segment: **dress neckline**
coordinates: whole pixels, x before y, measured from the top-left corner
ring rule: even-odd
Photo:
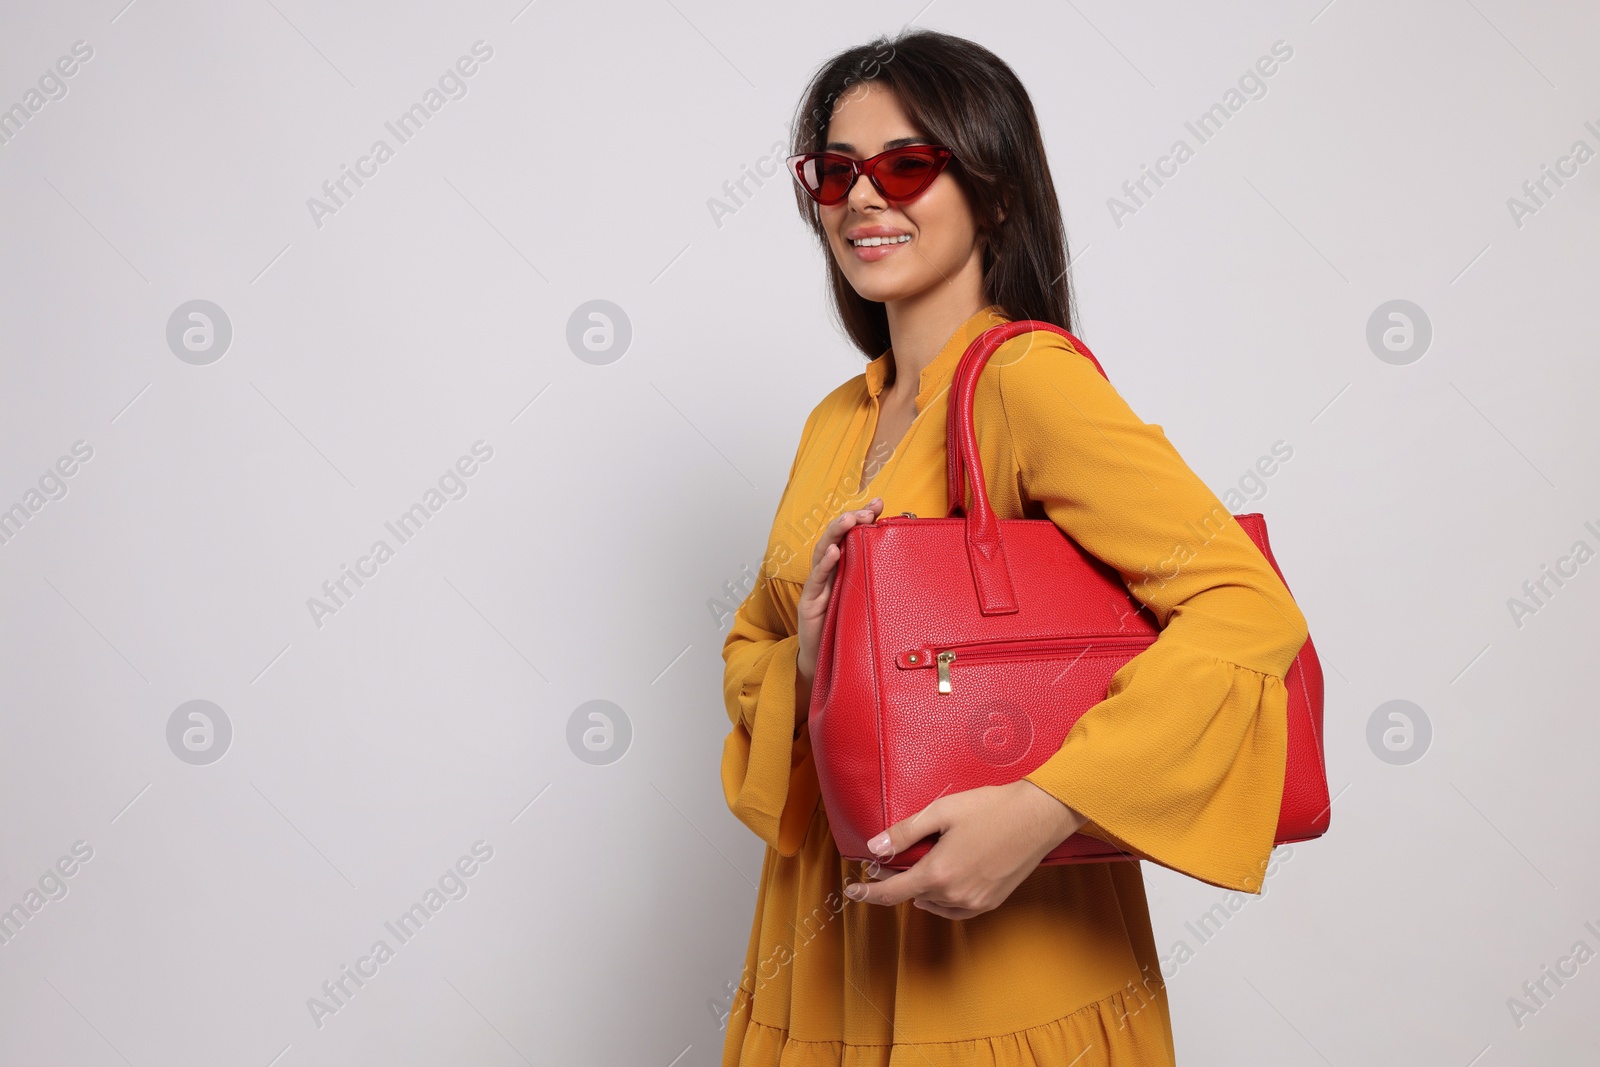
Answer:
[[[971,342],[988,329],[1008,321],[999,304],[990,304],[974,313],[954,330],[934,359],[920,371],[916,404],[918,417],[928,407],[931,400],[952,381],[956,367]],[[863,371],[869,397],[877,398],[886,386],[893,360],[892,347],[870,361]]]
[[[860,437],[851,453],[850,475],[860,487],[859,494],[864,500],[883,481],[904,454],[933,402],[952,383],[955,370],[973,340],[989,328],[1008,321],[998,304],[990,304],[971,315],[953,331],[938,354],[920,373],[915,416],[900,439],[892,448],[889,457],[864,484],[861,479],[866,460],[881,421],[881,394],[886,385],[892,361],[892,347],[870,361],[863,372],[867,389],[867,413],[862,417]]]

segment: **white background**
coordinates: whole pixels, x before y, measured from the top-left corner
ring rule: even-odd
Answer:
[[[863,363],[828,316],[820,255],[780,174],[719,221],[708,203],[781,140],[808,74],[829,55],[910,21],[977,39],[1014,65],[1038,107],[1077,265],[1082,332],[1123,394],[1221,495],[1281,440],[1294,449],[1256,501],[1325,664],[1332,831],[1304,846],[1203,946],[1185,928],[1226,894],[1146,864],[1158,946],[1196,950],[1170,981],[1180,1063],[1572,1065],[1593,1054],[1600,962],[1589,962],[1519,1027],[1506,1002],[1600,927],[1594,643],[1600,560],[1589,561],[1518,627],[1506,602],[1581,540],[1600,550],[1594,329],[1600,161],[1591,161],[1518,224],[1507,202],[1581,140],[1600,151],[1595,6],[1468,0],[1191,4],[731,4],[712,1],[424,3],[148,0],[32,5],[9,0],[0,23],[0,108],[18,103],[78,40],[94,53],[0,150],[0,508],[20,503],[77,440],[94,453],[0,550],[0,909],[19,902],[78,840],[94,853],[0,950],[0,1062],[33,1065],[718,1064],[727,987],[742,967],[763,846],[726,811],[719,782],[723,626],[709,606],[759,560],[805,414]],[[494,857],[334,1015],[313,1022],[310,999],[480,839]],[[1294,54],[1195,157],[1119,226],[1107,204],[1279,40]],[[306,606],[480,439],[494,454],[412,540],[319,627]],[[319,227],[306,205],[480,39],[494,51],[453,99]],[[1368,316],[1394,298],[1424,308],[1434,336],[1421,360],[1392,366],[1367,346]],[[632,723],[625,759],[593,767],[568,746],[568,718],[587,700],[613,701]],[[634,333],[622,359],[593,366],[567,346],[568,316],[594,298],[621,306]],[[234,734],[223,759],[194,767],[167,746],[168,718],[196,698],[223,708]],[[221,360],[192,366],[167,346],[167,318],[196,298],[222,307],[234,334]],[[1424,758],[1396,767],[1368,747],[1368,719],[1387,700],[1412,700],[1433,725]]]

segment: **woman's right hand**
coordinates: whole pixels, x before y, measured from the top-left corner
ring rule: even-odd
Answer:
[[[840,543],[847,532],[858,524],[875,521],[883,508],[882,497],[876,497],[864,508],[843,513],[827,526],[815,543],[811,570],[798,600],[798,637],[797,671],[801,683],[808,689],[815,675],[819,641],[841,550]]]

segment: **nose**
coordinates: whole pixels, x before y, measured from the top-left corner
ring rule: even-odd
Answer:
[[[865,173],[857,174],[847,195],[847,202],[859,212],[871,206],[880,208],[886,206],[885,202],[872,182]]]

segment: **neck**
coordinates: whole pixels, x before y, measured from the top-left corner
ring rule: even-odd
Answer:
[[[912,296],[887,302],[885,307],[891,342],[892,377],[885,388],[898,398],[915,396],[922,372],[937,356],[961,324],[991,302],[985,298],[981,275],[981,249],[974,249],[974,253],[957,275]]]

